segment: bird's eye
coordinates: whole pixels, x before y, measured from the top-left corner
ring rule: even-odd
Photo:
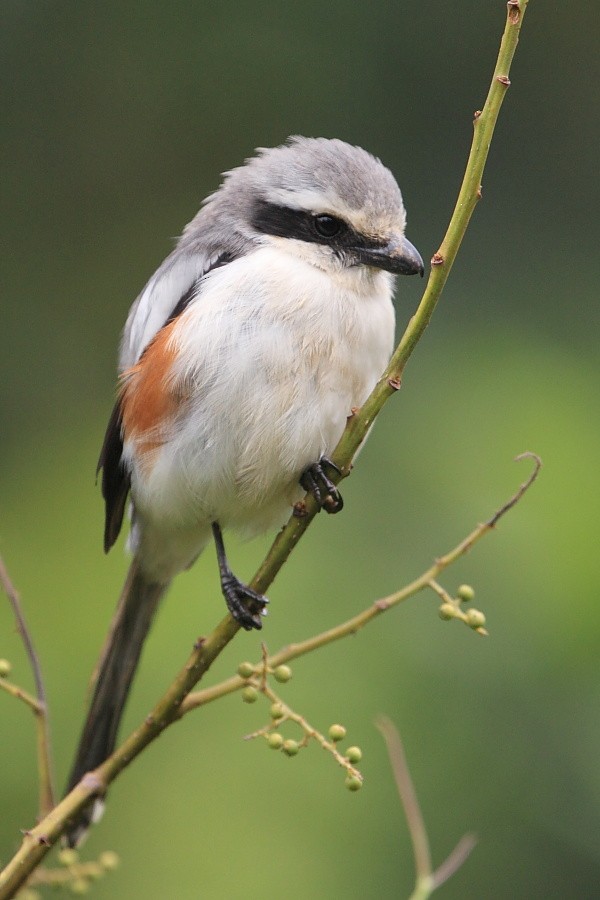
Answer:
[[[326,238],[332,238],[340,233],[344,227],[344,223],[339,219],[330,215],[324,214],[314,216],[314,225],[315,229],[320,236]]]

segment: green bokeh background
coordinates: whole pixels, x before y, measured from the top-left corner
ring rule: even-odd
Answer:
[[[437,617],[435,597],[421,596],[381,618],[361,634],[296,663],[285,697],[321,729],[340,720],[364,753],[365,789],[355,796],[344,790],[342,772],[314,746],[291,761],[241,737],[263,724],[266,710],[231,697],[189,717],[150,748],[112,788],[107,814],[88,841],[87,856],[112,847],[123,857],[120,869],[93,888],[97,900],[131,898],[402,897],[411,893],[412,865],[407,832],[375,716],[386,712],[401,729],[438,862],[466,830],[478,833],[479,844],[468,863],[439,894],[448,898],[585,898],[596,896],[600,879],[600,722],[598,557],[598,224],[597,11],[594,4],[532,2],[484,180],[484,193],[439,308],[406,373],[403,389],[385,410],[345,492],[344,515],[317,521],[271,590],[271,612],[262,635],[272,650],[335,624],[414,577],[504,501],[529,470],[511,458],[526,449],[538,451],[546,464],[536,487],[498,529],[442,579],[451,591],[464,580],[474,584],[492,634],[487,641]],[[4,278],[0,366],[0,549],[20,590],[48,682],[58,783],[64,782],[85,707],[85,687],[127,567],[121,543],[106,559],[101,552],[102,507],[93,472],[113,394],[116,344],[129,304],[223,170],[292,133],[337,136],[371,149],[395,171],[408,204],[410,238],[428,260],[443,237],[469,148],[472,112],[483,104],[504,19],[504,2],[298,2],[35,2],[3,0],[0,13]],[[124,726],[138,723],[186,657],[193,641],[223,615],[212,550],[172,590],[150,638]],[[34,731],[26,708],[0,694],[0,858],[8,858],[36,813]],[[16,680],[29,688],[31,679],[6,603],[0,607],[0,654],[13,660]],[[260,636],[241,634],[210,673],[208,684],[231,673],[241,659],[259,657]],[[249,578],[269,544],[229,542],[236,572]],[[422,287],[414,279],[400,283],[397,304],[400,327],[415,308]]]

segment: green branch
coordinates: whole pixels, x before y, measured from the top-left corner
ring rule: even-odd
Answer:
[[[385,403],[400,387],[404,370],[409,359],[428,325],[445,285],[473,212],[481,195],[481,187],[484,169],[500,109],[510,82],[508,76],[518,41],[522,22],[529,0],[509,0],[507,18],[496,65],[486,101],[482,111],[475,112],[472,145],[457,202],[443,241],[431,261],[432,266],[425,291],[418,307],[410,321],[385,371],[364,405],[352,415],[332,458],[342,472],[342,477],[349,474],[353,458],[364,441],[373,422]],[[278,536],[252,582],[252,587],[262,593],[266,590],[318,511],[317,505],[312,497],[306,497],[301,507],[303,515],[297,518],[292,517]],[[339,477],[334,475],[331,480],[338,481]]]
[[[480,539],[494,529],[500,518],[514,507],[536,479],[541,467],[541,459],[533,453],[525,453],[518,456],[515,460],[532,459],[534,467],[530,475],[505,504],[497,510],[489,520],[476,526],[474,530],[451,550],[439,558],[417,578],[403,588],[384,598],[377,600],[364,610],[342,623],[304,641],[291,644],[267,659],[266,664],[273,669],[336,641],[354,634],[385,612],[428,588],[432,588],[436,578],[446,569],[471,550]],[[241,688],[248,682],[241,676],[236,675],[204,690],[191,693],[182,702],[179,712],[180,716],[199,706],[204,705]],[[463,615],[457,610],[451,618],[463,619],[469,625],[468,616]],[[474,621],[469,627],[481,634],[487,633]]]

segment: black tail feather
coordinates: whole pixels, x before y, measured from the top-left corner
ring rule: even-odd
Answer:
[[[104,648],[97,667],[91,702],[67,786],[67,792],[71,790],[87,772],[94,770],[111,754],[115,747],[118,728],[144,643],[160,600],[169,584],[150,583],[140,575],[135,560],[132,565]],[[94,804],[90,804],[72,824],[66,836],[68,846],[77,846],[88,827],[95,819]]]

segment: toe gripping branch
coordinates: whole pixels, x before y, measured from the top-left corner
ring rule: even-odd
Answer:
[[[238,579],[230,569],[226,555],[221,529],[218,523],[214,522],[212,527],[216,548],[220,575],[221,589],[228,609],[233,618],[247,631],[254,629],[260,630],[262,626],[261,615],[265,614],[268,601],[266,597],[253,590]]]
[[[221,528],[217,522],[212,522],[212,529],[215,542],[220,575],[221,589],[229,611],[237,623],[246,630],[262,629],[262,617],[266,612],[267,598],[252,589],[239,580],[232,572],[227,559]],[[343,499],[336,486],[326,472],[326,466],[341,476],[341,469],[326,456],[321,456],[320,460],[308,467],[302,474],[299,480],[305,491],[314,497],[320,508],[331,514],[339,512],[343,507]]]
[[[340,476],[342,471],[332,460],[325,456],[321,456],[320,460],[310,466],[304,471],[299,480],[302,487],[315,498],[320,507],[324,509],[327,513],[334,514],[342,510],[343,506],[343,499],[336,486],[326,473],[325,467],[332,469]]]

